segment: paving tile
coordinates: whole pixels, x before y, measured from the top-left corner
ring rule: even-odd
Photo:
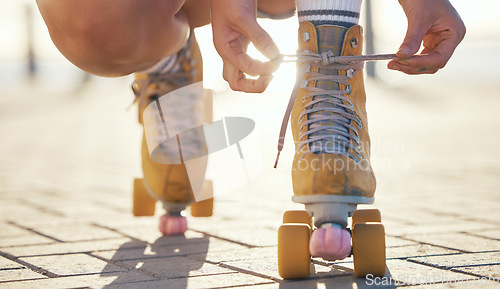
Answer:
[[[32,221],[33,219],[42,220],[54,220],[58,216],[27,207],[18,205],[2,209],[2,214],[0,214],[0,220],[5,221],[13,221],[17,222]]]
[[[245,248],[243,246],[229,242],[212,238],[204,238],[200,239],[186,239],[184,243],[169,245],[168,243],[159,245],[156,243],[152,245],[143,244],[142,246],[131,248],[127,248],[107,251],[95,252],[92,254],[111,260],[129,260],[149,258],[154,258],[176,256],[185,256],[195,254],[202,256],[200,260],[205,260],[203,256],[207,256],[207,252],[230,252],[239,249]]]
[[[484,230],[498,228],[498,225],[494,224],[490,224],[473,221],[457,220],[458,221],[447,223],[425,224],[409,225],[389,226],[385,226],[387,234],[401,236],[410,236],[422,234],[432,235],[433,234],[442,235],[440,234],[457,233],[482,229]]]
[[[200,276],[217,274],[228,273],[234,273],[235,271],[218,266],[184,257],[169,257],[167,258],[152,258],[121,261],[126,265],[136,268],[143,272],[146,271],[154,274],[155,277],[170,278],[178,278],[196,276]]]
[[[417,245],[418,243],[413,241],[404,239],[402,238],[391,236],[386,236],[385,241],[386,247],[396,247],[413,245]]]
[[[158,228],[157,219],[154,223],[148,226],[136,227],[130,227],[118,228],[117,230],[127,236],[153,244],[154,243],[158,243],[158,241],[170,244],[179,244],[183,243],[187,239],[201,239],[204,237],[204,233],[199,233],[188,229],[183,236],[168,236],[168,238],[164,238],[164,237]]]
[[[116,238],[124,237],[117,233],[107,229],[98,227],[88,224],[84,223],[72,222],[53,222],[51,223],[41,223],[35,226],[31,225],[30,228],[35,231],[64,242],[69,242],[90,240],[94,240]]]
[[[414,245],[395,247],[386,247],[386,258],[406,258],[422,256],[452,254],[459,253],[459,251],[423,244]]]
[[[281,278],[279,275],[278,270],[277,257],[273,257],[269,258],[265,258],[253,259],[237,261],[221,262],[222,266],[227,266],[230,268],[234,268],[234,270],[241,270],[254,272],[275,280],[280,280]],[[315,264],[311,263],[311,278],[320,278],[352,274],[350,270],[340,269],[339,267],[331,266],[327,266]]]
[[[469,252],[474,252],[491,251],[500,250],[500,241],[497,241],[469,235],[461,233],[447,233],[445,234],[439,234],[415,235],[407,236],[408,239],[415,241],[427,243],[439,246],[443,246],[448,248],[461,250]]]
[[[458,267],[474,266],[495,265],[500,265],[500,252],[494,252],[492,253],[481,253],[459,254],[452,255],[436,256],[416,258],[410,258],[410,260],[420,263],[433,265],[434,266],[448,269]]]
[[[500,241],[500,228],[495,228],[497,229],[480,231],[475,231],[467,232],[468,234],[483,237],[493,239]]]
[[[213,262],[222,262],[235,261],[256,259],[265,258],[277,258],[277,247],[248,248],[242,246],[236,250],[226,250],[216,251],[210,250],[205,254],[196,254],[190,255],[187,257],[197,260],[201,261],[206,260]]]
[[[273,246],[277,245],[277,230],[272,229],[268,228],[260,228],[253,230],[257,233],[249,234],[249,228],[238,226],[237,228],[233,228],[229,229],[223,226],[219,226],[221,227],[206,233],[233,241],[254,246]]]
[[[107,286],[114,285],[118,286],[121,284],[141,284],[139,282],[159,280],[158,279],[133,271],[129,271],[127,272],[120,272],[86,275],[72,276],[53,278],[48,278],[36,280],[17,282],[0,283],[0,288],[3,288],[2,285],[10,289],[30,289],[49,288],[53,289],[80,288],[86,287],[93,288],[107,288]]]
[[[203,276],[198,276],[187,278],[179,278],[138,283],[118,285],[113,285],[107,286],[104,288],[115,289],[145,289],[150,288],[154,289],[159,288],[180,288],[178,289],[187,288],[230,288],[234,287],[238,288],[241,286],[249,286],[251,287],[273,282],[274,281],[259,277],[245,274],[232,273]]]
[[[50,272],[62,276],[67,276],[83,274],[89,274],[115,272],[126,271],[128,270],[84,254],[67,254],[63,255],[56,255],[37,257],[24,257],[19,259],[24,261]]]
[[[2,282],[13,281],[26,280],[37,279],[41,279],[48,278],[48,277],[41,274],[35,272],[29,269],[9,269],[7,270],[0,270],[0,283],[0,287],[1,287],[3,283],[1,283]],[[7,284],[11,284],[13,283],[9,283]]]
[[[25,235],[30,232],[26,230],[25,230],[7,223],[5,222],[1,222],[0,225],[1,228],[0,233],[0,239],[8,237],[10,237],[22,235]]]
[[[24,266],[20,264],[6,258],[0,256],[0,270],[9,269],[21,269],[25,268]]]
[[[394,279],[407,285],[425,284],[431,282],[436,283],[448,280],[467,280],[471,278],[471,276],[446,270],[442,270],[437,268],[426,266],[402,260],[387,260],[388,273],[386,275],[390,275]]]
[[[55,243],[55,241],[49,238],[44,237],[40,235],[33,233],[28,233],[28,234],[12,236],[7,238],[0,238],[0,248],[11,247],[16,247],[29,245],[33,245],[50,244]]]
[[[77,242],[64,243],[56,242],[46,245],[38,245],[3,248],[2,251],[17,257],[22,257],[46,255],[89,252],[105,250],[109,250],[122,247],[126,248],[129,247],[139,247],[144,246],[144,243],[133,241],[127,238],[118,238],[120,239],[100,240],[96,240]]]

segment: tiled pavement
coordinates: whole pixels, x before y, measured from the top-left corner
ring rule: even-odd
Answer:
[[[313,260],[314,274],[308,280],[284,281],[277,274],[276,254],[277,230],[283,210],[298,207],[290,202],[291,188],[289,173],[291,142],[287,145],[277,170],[270,169],[274,160],[276,137],[288,92],[269,92],[264,95],[248,97],[237,95],[231,99],[235,114],[252,112],[262,137],[264,172],[256,179],[242,188],[216,199],[214,216],[209,219],[190,219],[190,228],[183,237],[162,237],[157,228],[157,218],[135,218],[131,216],[131,185],[133,177],[140,176],[138,149],[141,132],[133,110],[125,111],[131,99],[126,80],[106,80],[92,83],[80,92],[56,91],[30,87],[3,92],[0,101],[0,278],[0,288],[249,288],[256,289],[279,288],[370,288],[372,284],[383,282],[386,288],[405,286],[412,288],[500,288],[500,163],[499,137],[500,119],[496,111],[500,103],[498,92],[491,87],[450,86],[422,81],[400,88],[389,89],[368,81],[370,126],[373,143],[373,162],[379,180],[375,206],[382,210],[387,236],[388,271],[385,280],[356,279],[352,275],[351,259],[333,263]],[[497,279],[477,281],[482,278]]]

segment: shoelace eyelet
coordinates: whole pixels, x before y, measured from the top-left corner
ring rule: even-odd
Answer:
[[[346,72],[346,76],[350,79],[354,76],[354,70],[352,69],[348,69]]]
[[[358,39],[356,38],[352,38],[350,42],[352,48],[356,48],[358,45]]]
[[[346,90],[347,94],[351,94],[352,92],[352,87],[349,85],[347,85]]]

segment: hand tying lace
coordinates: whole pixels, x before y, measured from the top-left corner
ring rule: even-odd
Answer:
[[[309,153],[330,153],[346,155],[357,162],[361,159],[358,129],[362,129],[362,123],[353,110],[353,104],[346,95],[351,93],[352,89],[348,83],[349,79],[362,70],[366,61],[396,59],[396,54],[348,56],[335,56],[331,50],[320,54],[309,52],[305,52],[294,55],[284,55],[277,61],[286,62],[300,62],[298,80],[305,79],[305,82],[297,81],[293,90],[283,119],[278,142],[278,153],[274,167],[276,168],[281,150],[283,149],[286,130],[293,106],[300,87],[306,88],[308,92],[303,96],[304,110],[299,116],[300,130],[298,152],[302,151],[308,144],[311,149],[304,152],[301,159]],[[322,80],[331,81],[344,86],[345,89],[328,90],[316,87],[306,87],[310,81],[320,81]],[[345,71],[345,75],[335,74],[329,75],[318,72],[311,72],[312,65],[319,70],[323,68],[340,71]],[[322,141],[333,141],[334,146],[316,145]],[[349,147],[355,152],[356,156],[348,152]],[[357,124],[357,128],[351,125],[351,120]]]

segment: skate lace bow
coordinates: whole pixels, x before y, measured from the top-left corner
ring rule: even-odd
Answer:
[[[286,131],[296,97],[300,88],[305,88],[307,92],[302,99],[305,109],[299,116],[300,131],[298,148],[297,153],[301,152],[308,145],[320,141],[333,141],[334,147],[327,150],[323,147],[310,146],[310,150],[305,151],[299,161],[310,152],[317,153],[330,153],[346,155],[357,162],[362,158],[360,151],[359,134],[358,129],[362,129],[361,121],[354,111],[352,102],[346,95],[350,94],[352,89],[347,81],[364,68],[365,61],[396,59],[396,54],[390,54],[346,56],[335,56],[333,52],[330,50],[319,54],[307,51],[292,55],[282,55],[279,61],[284,62],[296,62],[300,63],[297,79],[302,81],[297,81],[293,89],[282,123],[279,136],[277,158],[274,166],[276,169],[280,153],[284,145]],[[315,87],[308,87],[309,81],[331,81],[339,84],[339,88],[346,87],[343,89],[326,89]],[[340,71],[345,71],[344,75],[330,75],[311,71],[312,66],[319,69],[323,68]],[[350,125],[351,121],[357,124],[357,127]],[[356,156],[349,152],[350,147]],[[322,103],[328,106],[316,105]]]

